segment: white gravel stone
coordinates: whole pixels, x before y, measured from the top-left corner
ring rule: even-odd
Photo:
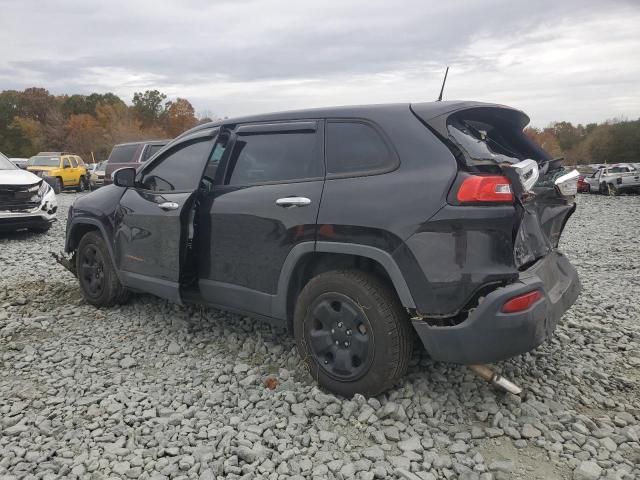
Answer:
[[[600,477],[602,473],[602,469],[597,463],[590,461],[586,461],[581,463],[573,472],[573,480],[596,480]]]
[[[59,196],[60,220],[46,235],[20,234],[0,235],[0,469],[0,478],[53,480],[57,478],[188,480],[198,478],[340,479],[405,478],[463,480],[483,480],[543,478],[639,478],[640,408],[635,371],[640,363],[640,306],[635,297],[640,260],[637,250],[637,227],[640,223],[640,196],[610,197],[579,195],[578,209],[568,223],[559,246],[579,270],[583,291],[576,304],[565,314],[552,339],[529,353],[497,364],[497,371],[526,390],[522,398],[502,394],[460,366],[432,362],[424,352],[416,351],[407,376],[393,389],[379,397],[343,399],[320,390],[305,372],[290,335],[254,320],[207,308],[172,305],[148,295],[135,295],[126,305],[98,310],[81,300],[76,279],[48,258],[62,246],[66,213],[72,200],[83,194],[64,193]],[[520,460],[509,463],[502,455],[515,447]],[[266,389],[261,380],[271,376],[279,382],[274,390]]]

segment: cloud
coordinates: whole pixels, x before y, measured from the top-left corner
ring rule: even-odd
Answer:
[[[634,2],[566,1],[512,2],[505,0],[446,2],[401,1],[393,2],[363,1],[292,2],[281,0],[211,1],[199,0],[157,2],[149,0],[107,2],[3,0],[3,27],[0,31],[0,88],[23,88],[34,85],[44,86],[56,93],[85,93],[93,91],[114,91],[129,100],[134,92],[155,87],[171,96],[189,97],[197,110],[231,116],[263,111],[337,104],[422,101],[436,97],[445,64],[452,65],[445,97],[506,102],[527,111],[538,125],[557,119],[586,122],[618,116],[639,117],[640,102],[635,79],[639,78],[640,9]]]

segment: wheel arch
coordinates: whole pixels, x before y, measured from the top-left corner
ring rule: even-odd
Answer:
[[[116,265],[114,252],[111,244],[108,240],[105,228],[97,219],[89,218],[80,218],[72,220],[68,228],[68,232],[66,236],[65,250],[68,254],[76,250],[82,237],[86,234],[93,231],[99,232],[103,239],[107,248],[112,265],[117,276],[122,282],[120,272]]]
[[[282,268],[278,285],[278,292],[274,299],[273,316],[277,318],[286,319],[288,327],[292,326],[296,298],[309,280],[315,276],[326,271],[352,268],[372,272],[389,284],[393,288],[403,307],[414,310],[415,304],[406,282],[396,262],[388,252],[368,245],[336,242],[313,242],[306,242],[297,245],[289,254]]]

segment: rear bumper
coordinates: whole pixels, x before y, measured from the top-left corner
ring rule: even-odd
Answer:
[[[413,326],[433,360],[465,364],[489,363],[512,357],[532,350],[551,336],[562,315],[576,300],[581,288],[576,270],[562,253],[554,251],[536,262],[532,267],[520,273],[518,281],[493,291],[484,298],[477,308],[472,311],[467,319],[457,325],[448,327],[430,326],[423,320],[413,320]],[[503,305],[509,299],[536,289],[542,292],[543,298],[524,311],[508,314],[500,312]]]

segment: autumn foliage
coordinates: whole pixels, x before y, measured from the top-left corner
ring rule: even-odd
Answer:
[[[87,161],[106,159],[114,144],[145,139],[172,138],[199,123],[190,101],[180,97],[173,101],[168,101],[165,95],[156,90],[135,93],[130,106],[113,93],[82,95],[52,95],[44,88],[29,88],[22,91],[9,90],[0,92],[0,151],[9,156],[28,157],[42,150],[54,151],[59,150],[71,151],[80,155]]]
[[[601,124],[573,125],[569,122],[556,122],[543,129],[531,128],[524,129],[527,136],[544,148],[553,158],[564,157],[565,163],[570,165],[608,163],[640,162],[640,120],[630,121],[615,119]]]

